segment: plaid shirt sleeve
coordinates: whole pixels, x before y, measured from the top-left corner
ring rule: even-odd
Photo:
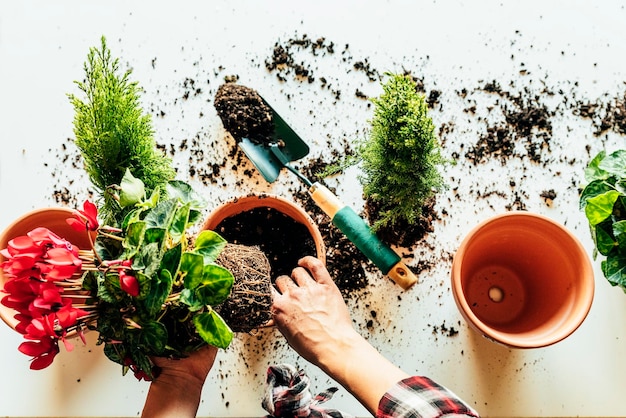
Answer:
[[[398,418],[447,417],[479,417],[478,413],[449,390],[426,377],[415,376],[400,381],[385,394],[380,402],[376,416],[380,418]]]

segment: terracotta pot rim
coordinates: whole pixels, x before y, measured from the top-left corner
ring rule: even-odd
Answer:
[[[454,256],[451,273],[452,281],[452,292],[456,303],[466,321],[488,339],[512,348],[538,348],[552,345],[565,339],[580,327],[588,315],[593,301],[595,288],[593,269],[585,249],[577,238],[561,224],[544,215],[525,211],[515,211],[495,215],[480,222],[467,233]],[[483,228],[506,218],[524,218],[537,220],[557,228],[570,239],[577,249],[577,255],[580,255],[582,267],[581,276],[592,278],[583,282],[581,294],[586,296],[569,316],[568,326],[563,328],[554,336],[531,338],[524,340],[516,338],[514,334],[496,330],[486,324],[473,312],[468,303],[461,295],[463,294],[461,276],[462,260],[469,245]]]
[[[256,207],[261,207],[265,206],[279,210],[281,205],[287,206],[294,210],[302,219],[302,223],[306,226],[314,241],[316,247],[317,257],[326,265],[326,250],[324,241],[318,226],[307,212],[300,205],[293,201],[275,194],[263,193],[257,194],[252,193],[235,197],[222,203],[209,212],[208,216],[202,225],[201,229],[212,229],[218,225],[220,221],[228,217],[233,216],[246,210],[245,208],[238,212],[233,212],[227,216],[222,216],[222,213],[226,211],[234,204],[238,203],[244,205],[249,202],[257,202],[261,203],[270,202],[266,205],[253,205]],[[278,203],[278,205],[272,204],[273,201]]]

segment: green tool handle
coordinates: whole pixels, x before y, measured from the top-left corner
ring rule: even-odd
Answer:
[[[315,202],[331,219],[334,225],[345,234],[347,238],[385,274],[389,276],[392,280],[406,290],[417,282],[417,278],[405,264],[401,262],[401,257],[397,254],[387,245],[380,240],[371,230],[368,224],[351,208],[342,203],[328,188],[317,182],[310,187],[309,192]]]

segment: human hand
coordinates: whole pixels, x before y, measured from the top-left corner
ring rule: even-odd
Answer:
[[[156,380],[164,380],[177,379],[181,377],[185,379],[193,379],[195,383],[203,384],[214,363],[218,349],[212,345],[208,345],[190,353],[188,357],[177,359],[172,359],[164,357],[153,357],[151,361],[161,370]]]
[[[273,289],[273,302],[272,309],[273,319],[277,327],[287,340],[291,347],[304,358],[314,364],[324,368],[326,362],[334,353],[340,355],[345,343],[349,342],[351,337],[360,338],[353,327],[349,312],[341,294],[326,268],[321,261],[311,256],[306,256],[298,262],[299,266],[293,270],[291,277],[281,276],[276,279],[276,286],[278,290]]]
[[[188,357],[180,359],[172,359],[161,357],[152,358],[153,363],[160,369],[160,373],[151,383],[147,398],[141,416],[154,418],[167,417],[195,417],[197,412],[204,383],[208,374],[214,364],[218,348],[208,345],[190,354]]]

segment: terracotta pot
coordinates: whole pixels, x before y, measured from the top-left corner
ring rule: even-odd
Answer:
[[[491,340],[515,348],[536,348],[550,345],[565,339],[580,326],[590,310],[594,293],[594,276],[589,258],[581,244],[567,229],[546,217],[525,212],[512,212],[488,219],[477,226],[465,237],[454,257],[452,269],[452,291],[457,305],[462,315],[473,328]]]
[[[207,229],[214,230],[223,220],[241,213],[255,209],[265,207],[274,209],[302,224],[306,226],[315,244],[316,250],[316,257],[325,264],[326,260],[326,251],[324,242],[318,227],[305,210],[293,202],[278,196],[268,195],[251,195],[234,199],[223,204],[215,209],[209,216],[203,225],[203,229]]]
[[[77,232],[66,223],[66,219],[72,217],[73,210],[66,208],[45,208],[32,211],[22,216],[11,223],[0,235],[0,249],[6,248],[9,241],[14,238],[20,236],[25,235],[32,230],[38,227],[45,227],[75,245],[81,249],[86,249],[91,248],[88,236],[86,233]],[[4,322],[14,329],[18,322],[13,317],[17,311],[0,304],[0,316]],[[8,279],[0,268],[0,288],[4,288],[4,284]],[[6,260],[0,254],[0,256],[0,263]]]

